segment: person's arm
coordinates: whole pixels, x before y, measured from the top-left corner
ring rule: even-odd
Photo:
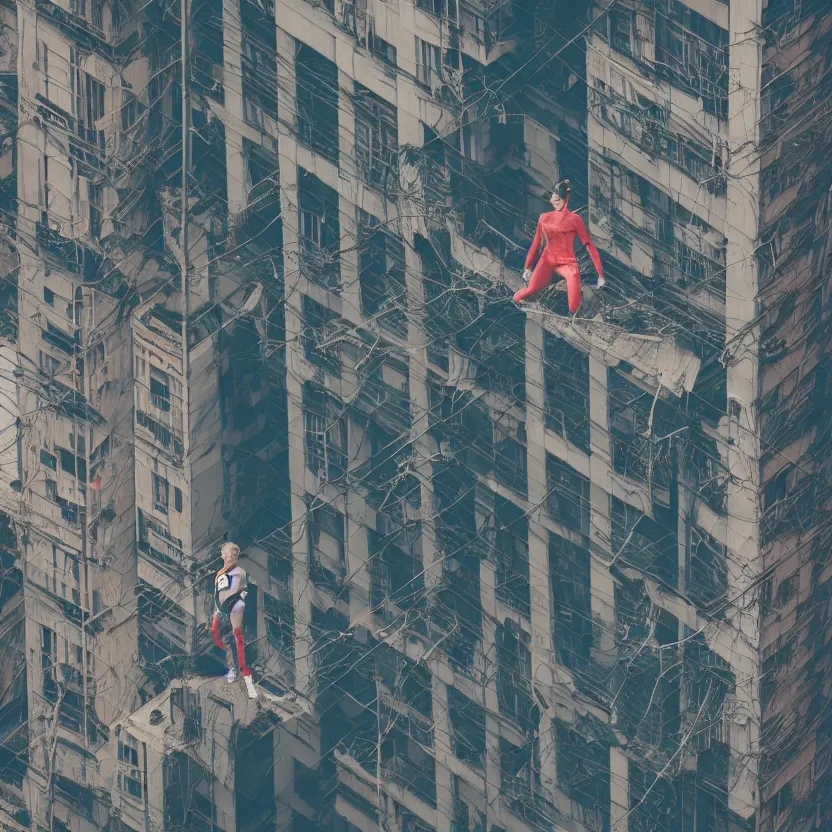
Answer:
[[[538,219],[536,234],[528,253],[525,263],[524,269],[527,271],[531,269],[538,255],[542,239],[542,230],[541,219]]]
[[[235,568],[230,574],[229,596],[239,592],[243,582],[240,568]]]
[[[603,284],[605,280],[604,274],[599,252],[590,238],[581,217],[575,213],[576,232],[581,242],[585,247],[591,259],[598,274],[599,284]]]

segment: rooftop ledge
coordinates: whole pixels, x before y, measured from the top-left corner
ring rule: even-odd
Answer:
[[[629,332],[621,327],[609,324],[598,318],[567,318],[548,311],[538,304],[531,303],[527,305],[528,314],[546,330],[562,338],[576,348],[592,356],[611,368],[625,361],[632,366],[635,375],[655,387],[663,387],[679,397],[693,389],[700,367],[700,359],[692,353],[678,346],[673,336],[643,335]],[[449,225],[452,257],[465,268],[497,282],[504,283],[515,292],[524,285],[518,275],[507,267],[487,249],[478,246],[461,236],[457,229]]]
[[[222,677],[193,677],[174,680],[165,690],[113,727],[124,730],[159,754],[164,755],[190,747],[217,726],[216,708],[224,708],[230,715],[229,723],[249,728],[254,724],[275,727],[311,713],[311,706],[295,693],[277,697],[255,683],[258,695],[256,700],[249,699],[241,678],[230,684]],[[185,688],[185,698],[191,700],[192,708],[186,716],[172,701],[173,694]],[[194,721],[188,725],[188,718]]]

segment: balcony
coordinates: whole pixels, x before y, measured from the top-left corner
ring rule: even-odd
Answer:
[[[486,0],[480,3],[465,2],[461,4],[462,20],[473,19],[476,23],[473,31],[463,28],[460,38],[460,47],[462,51],[484,66],[488,66],[514,50],[520,44],[522,32],[519,25],[519,21],[514,12],[513,0]]]
[[[36,241],[47,262],[57,270],[79,275],[85,280],[94,280],[98,274],[103,258],[86,245],[78,241],[65,237],[58,231],[50,227],[50,222],[40,221],[36,226]]]

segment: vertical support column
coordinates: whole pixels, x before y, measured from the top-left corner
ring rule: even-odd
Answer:
[[[728,419],[726,424],[729,477],[727,494],[728,532],[727,537],[729,598],[734,600],[726,610],[734,635],[731,647],[737,683],[729,733],[732,773],[729,782],[729,808],[745,821],[753,816],[759,801],[757,761],[759,757],[759,729],[761,718],[757,664],[760,639],[756,581],[762,570],[759,536],[760,442],[757,412],[759,332],[757,320],[758,271],[755,253],[759,222],[760,160],[757,150],[759,135],[762,47],[759,40],[761,7],[757,0],[735,0],[729,9],[729,83],[728,106],[729,161],[727,194],[726,303],[726,340],[731,354],[727,372]]]
[[[611,799],[610,814],[611,828],[618,832],[628,832],[629,791],[628,760],[622,750],[615,747],[610,747],[610,789]]]
[[[341,295],[343,302],[344,317],[350,320],[358,320],[361,312],[359,273],[359,244],[358,207],[361,203],[362,186],[348,172],[354,173],[355,137],[355,118],[353,100],[354,80],[339,67],[338,71],[339,169],[338,185],[339,195],[339,216],[341,243],[340,249]],[[336,42],[336,58],[341,59],[341,52]]]
[[[442,577],[441,561],[437,556],[431,459],[436,451],[435,444],[428,433],[430,404],[427,362],[427,340],[424,328],[425,295],[421,261],[414,249],[415,234],[418,229],[416,218],[420,216],[419,206],[411,203],[408,199],[402,199],[400,205],[400,229],[405,245],[405,290],[407,299],[410,395],[413,417],[414,454],[416,458],[416,472],[420,481],[420,489],[422,528],[422,550],[425,585],[429,602]],[[422,140],[419,121],[402,110],[397,109],[399,142],[420,145]]]
[[[452,756],[452,749],[448,713],[448,697],[446,684],[437,676],[432,676],[434,744],[437,752],[445,755]],[[438,810],[436,814],[436,832],[450,832],[453,815],[454,796],[453,791],[453,775],[448,767],[440,764],[436,766],[436,802]]]
[[[493,825],[502,826],[502,811],[499,798],[501,787],[500,743],[501,730],[496,682],[496,623],[497,617],[495,588],[496,584],[494,564],[484,559],[481,563],[481,597],[483,612],[483,660],[481,664],[484,682],[484,695],[486,738],[485,780],[486,798],[486,828],[490,830]]]
[[[289,464],[291,495],[293,554],[293,570],[292,587],[295,625],[295,673],[297,689],[306,696],[311,695],[312,648],[310,628],[311,608],[309,588],[305,490],[306,473],[304,451],[302,396],[303,378],[300,374],[302,313],[301,296],[294,290],[299,279],[298,264],[298,209],[296,145],[293,137],[281,122],[279,126],[278,154],[279,158],[285,285],[285,303]],[[286,92],[295,90],[295,44],[293,38],[278,28],[277,59],[279,107],[286,121],[293,124],[295,115],[294,95]]]
[[[241,65],[242,49],[242,38],[240,0],[223,0],[223,4],[224,106],[233,119],[225,122],[227,181],[228,214],[230,221],[245,208],[247,202],[245,168],[242,137],[238,131],[231,128],[229,122],[243,121],[242,69]]]
[[[612,461],[610,444],[607,367],[599,359],[589,356],[590,436],[591,455],[590,462],[590,540],[594,549],[609,551],[611,547],[611,530],[608,488]],[[613,635],[615,624],[614,584],[610,576],[608,566],[592,553],[590,579],[592,616],[603,622],[594,649],[595,659],[606,666],[615,659],[615,640]]]
[[[294,131],[297,126],[295,57],[296,45],[294,38],[278,26],[277,31],[277,98],[280,136],[284,135],[283,130]],[[286,136],[291,136],[292,132],[287,132]],[[285,126],[281,129],[281,123]]]
[[[525,344],[528,492],[531,510],[528,522],[528,533],[532,642],[531,656],[532,666],[532,685],[539,687],[551,703],[550,693],[554,679],[555,656],[549,558],[549,532],[537,519],[543,511],[548,489],[545,444],[545,366],[544,333],[541,325],[527,319]],[[548,739],[554,735],[551,716],[543,711],[539,728],[540,736],[540,768],[542,785],[549,794],[553,793],[555,782],[555,762],[552,743]]]
[[[359,624],[365,627],[369,626],[370,577],[367,565],[370,556],[367,529],[360,519],[366,518],[369,513],[365,501],[356,494],[351,501],[349,492],[345,501],[347,519],[346,574],[351,576],[349,599],[351,625]]]

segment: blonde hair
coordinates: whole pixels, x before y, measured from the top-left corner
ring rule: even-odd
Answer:
[[[239,546],[235,543],[229,541],[223,544],[220,551],[222,555],[233,552],[235,556],[239,558],[241,551]]]

